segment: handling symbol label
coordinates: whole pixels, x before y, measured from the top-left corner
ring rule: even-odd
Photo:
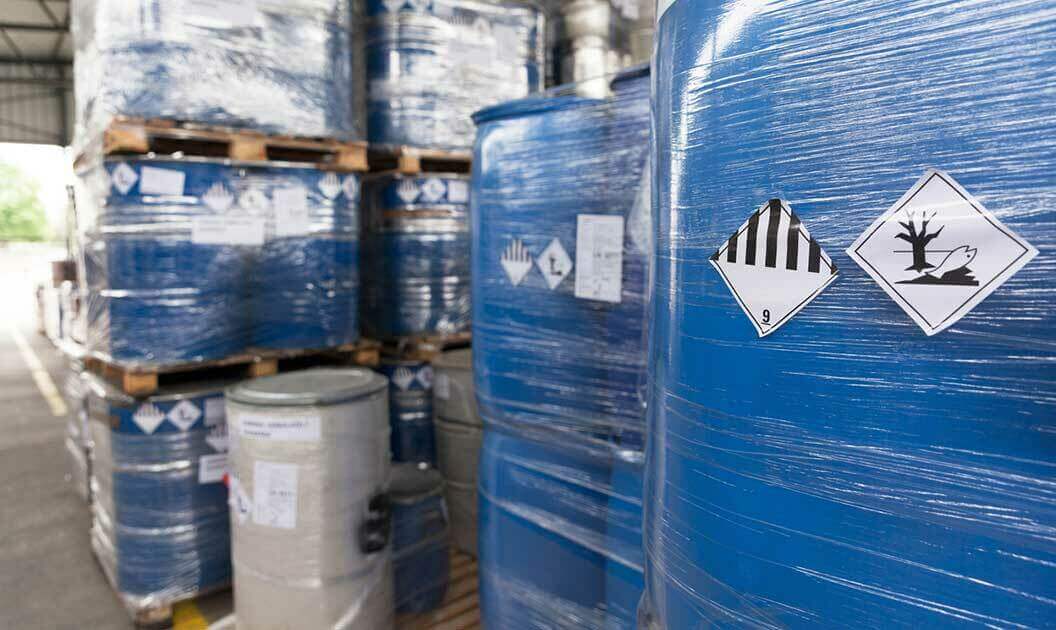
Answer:
[[[1037,255],[1038,251],[1004,225],[948,174],[937,170],[928,170],[905,195],[872,224],[846,251],[929,336],[953,325]]]
[[[720,246],[710,260],[761,337],[769,335],[786,323],[834,281],[837,275],[837,268],[809,233],[800,219],[783,200],[773,199],[758,208],[738,230]]]

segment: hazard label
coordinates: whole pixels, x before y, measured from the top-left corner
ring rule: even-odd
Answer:
[[[719,247],[710,260],[761,337],[771,334],[787,322],[836,279],[837,268],[788,205],[780,199],[773,199],[759,207],[737,231]]]
[[[1003,224],[948,174],[937,170],[928,170],[907,193],[873,223],[846,251],[929,336],[940,332],[958,321],[1037,255],[1038,251]]]

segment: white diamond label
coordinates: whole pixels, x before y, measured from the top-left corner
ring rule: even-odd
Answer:
[[[335,173],[330,172],[320,179],[318,186],[325,197],[329,199],[334,199],[342,192],[342,183]]]
[[[501,255],[500,262],[513,286],[518,286],[523,280],[532,267],[532,259],[531,255],[520,239],[513,239]]]
[[[535,261],[543,275],[549,288],[553,290],[571,273],[573,265],[571,259],[559,240],[555,237]]]
[[[415,181],[408,179],[404,179],[397,185],[397,194],[403,202],[410,204],[414,202],[419,197],[420,191]]]
[[[193,426],[198,419],[202,417],[202,412],[195,404],[187,400],[183,400],[178,403],[168,412],[167,416],[170,422],[185,432]]]
[[[422,196],[426,201],[435,203],[445,196],[447,189],[443,181],[437,178],[430,178],[422,185]]]
[[[837,269],[788,204],[779,199],[773,199],[758,208],[738,230],[719,247],[710,260],[761,338],[769,335],[789,321],[836,279]]]
[[[433,367],[427,365],[421,368],[418,372],[416,378],[421,385],[426,389],[430,389],[433,385],[434,379]]]
[[[873,223],[846,251],[914,321],[931,337],[957,322],[1037,255],[1038,251],[1003,224],[947,173],[932,169],[926,172],[907,193]]]
[[[359,191],[359,183],[358,178],[354,175],[349,175],[344,178],[342,185],[343,191],[347,198],[351,200],[355,198]]]
[[[131,417],[135,423],[144,433],[149,435],[153,433],[165,419],[165,415],[156,405],[149,403],[143,403]]]
[[[114,170],[111,176],[111,180],[115,188],[123,195],[127,194],[135,184],[139,178],[135,171],[126,163],[122,162]]]
[[[406,367],[399,367],[393,372],[392,381],[401,391],[407,391],[416,378],[413,371]]]

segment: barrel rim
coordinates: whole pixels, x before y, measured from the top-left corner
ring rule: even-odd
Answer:
[[[388,379],[382,375],[368,369],[355,367],[343,368],[332,368],[322,367],[252,379],[230,387],[226,392],[227,399],[237,403],[254,406],[279,407],[295,407],[325,405],[333,405],[355,401],[384,390],[388,387]]]

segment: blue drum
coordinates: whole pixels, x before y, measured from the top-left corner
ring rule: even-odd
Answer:
[[[479,2],[471,0],[434,0],[430,2],[387,0],[367,0],[366,55],[368,90],[367,121],[369,141],[374,144],[469,150],[475,133],[470,116],[479,108],[507,100],[524,97],[542,87],[545,50],[542,44],[544,33],[542,12],[528,5],[511,2]]]
[[[398,613],[424,613],[438,608],[444,600],[448,587],[450,568],[450,537],[447,508],[444,502],[444,480],[438,471],[419,464],[397,464],[393,468],[389,494],[392,504],[392,535],[396,609]]]
[[[780,6],[720,0],[675,0],[659,18],[656,89],[656,245],[645,537],[649,627],[675,629],[704,627],[867,628],[1047,627],[1056,625],[1056,416],[1053,411],[1056,376],[1056,275],[1052,274],[1056,241],[1056,109],[1047,89],[1056,63],[1056,4],[1049,0],[956,6],[924,2],[784,3]],[[711,261],[755,211],[774,197],[788,204],[838,270],[836,281],[780,328],[761,339]],[[927,189],[928,213],[896,213],[886,226],[922,242],[923,265],[917,266],[914,244],[888,235],[881,254],[899,264],[874,266],[878,281],[847,253],[887,212],[898,212],[914,199],[918,181],[943,187]],[[956,309],[975,286],[996,290],[945,330],[925,332],[908,314],[913,309]],[[1041,252],[1002,284],[984,259],[1016,239]],[[980,255],[970,264],[976,280],[938,271],[939,262],[966,243]],[[922,278],[937,300],[924,307],[902,278]],[[970,225],[995,230],[1000,221],[1006,236],[966,237]],[[908,298],[906,311],[889,296],[883,281]],[[943,212],[963,206],[962,221],[945,221]]]
[[[474,355],[477,395],[485,430],[480,470],[480,551],[482,616],[487,626],[517,629],[543,627],[634,628],[641,589],[641,488],[635,465],[640,464],[644,418],[640,392],[645,361],[643,321],[649,235],[648,187],[643,188],[649,135],[648,74],[635,69],[614,81],[610,98],[599,100],[575,96],[569,89],[484,110],[476,115],[479,129],[474,180]]]
[[[370,177],[364,184],[364,203],[363,266],[370,271],[363,276],[362,329],[367,337],[386,339],[431,335],[447,335],[468,330],[470,323],[470,287],[469,182],[467,176],[452,174],[426,174],[415,176],[388,174]]]
[[[436,467],[436,443],[433,419],[433,368],[427,363],[418,361],[383,358],[379,371],[389,379],[389,405],[391,432],[391,445],[393,462],[424,463]]]
[[[91,349],[118,363],[166,364],[217,359],[242,351],[247,343],[247,280],[251,266],[252,248],[231,239],[225,242],[195,238],[194,224],[217,215],[219,205],[232,209],[239,176],[236,169],[217,161],[135,158],[110,160],[82,176],[94,203],[84,204],[89,227],[85,240],[86,276],[88,292],[88,342]]]
[[[245,169],[245,186],[261,192],[272,200],[273,217],[268,239],[254,259],[251,295],[252,347],[268,349],[324,348],[352,343],[358,339],[359,271],[359,175],[321,171],[317,169],[270,163],[268,167]]]
[[[358,266],[359,176],[334,172],[274,161],[266,165],[200,158],[116,158],[82,174],[89,201],[82,206],[94,212],[86,240],[89,341],[91,349],[120,364],[160,365],[220,359],[249,349],[323,348],[354,342],[358,337]]]
[[[351,11],[346,0],[298,0],[240,7],[236,13],[210,2],[185,7],[158,0],[87,0],[72,16],[78,60],[76,75],[80,144],[103,130],[113,116],[174,119],[217,125],[253,128],[270,133],[359,139],[362,135],[354,108],[353,56]]]
[[[96,377],[88,377],[88,406],[93,438],[92,474],[96,500],[93,505],[93,543],[103,565],[114,578],[119,594],[133,602],[155,597],[172,599],[229,583],[231,576],[227,490],[223,482],[226,465],[227,438],[223,391],[225,383],[173,389],[140,400],[125,396]]]

